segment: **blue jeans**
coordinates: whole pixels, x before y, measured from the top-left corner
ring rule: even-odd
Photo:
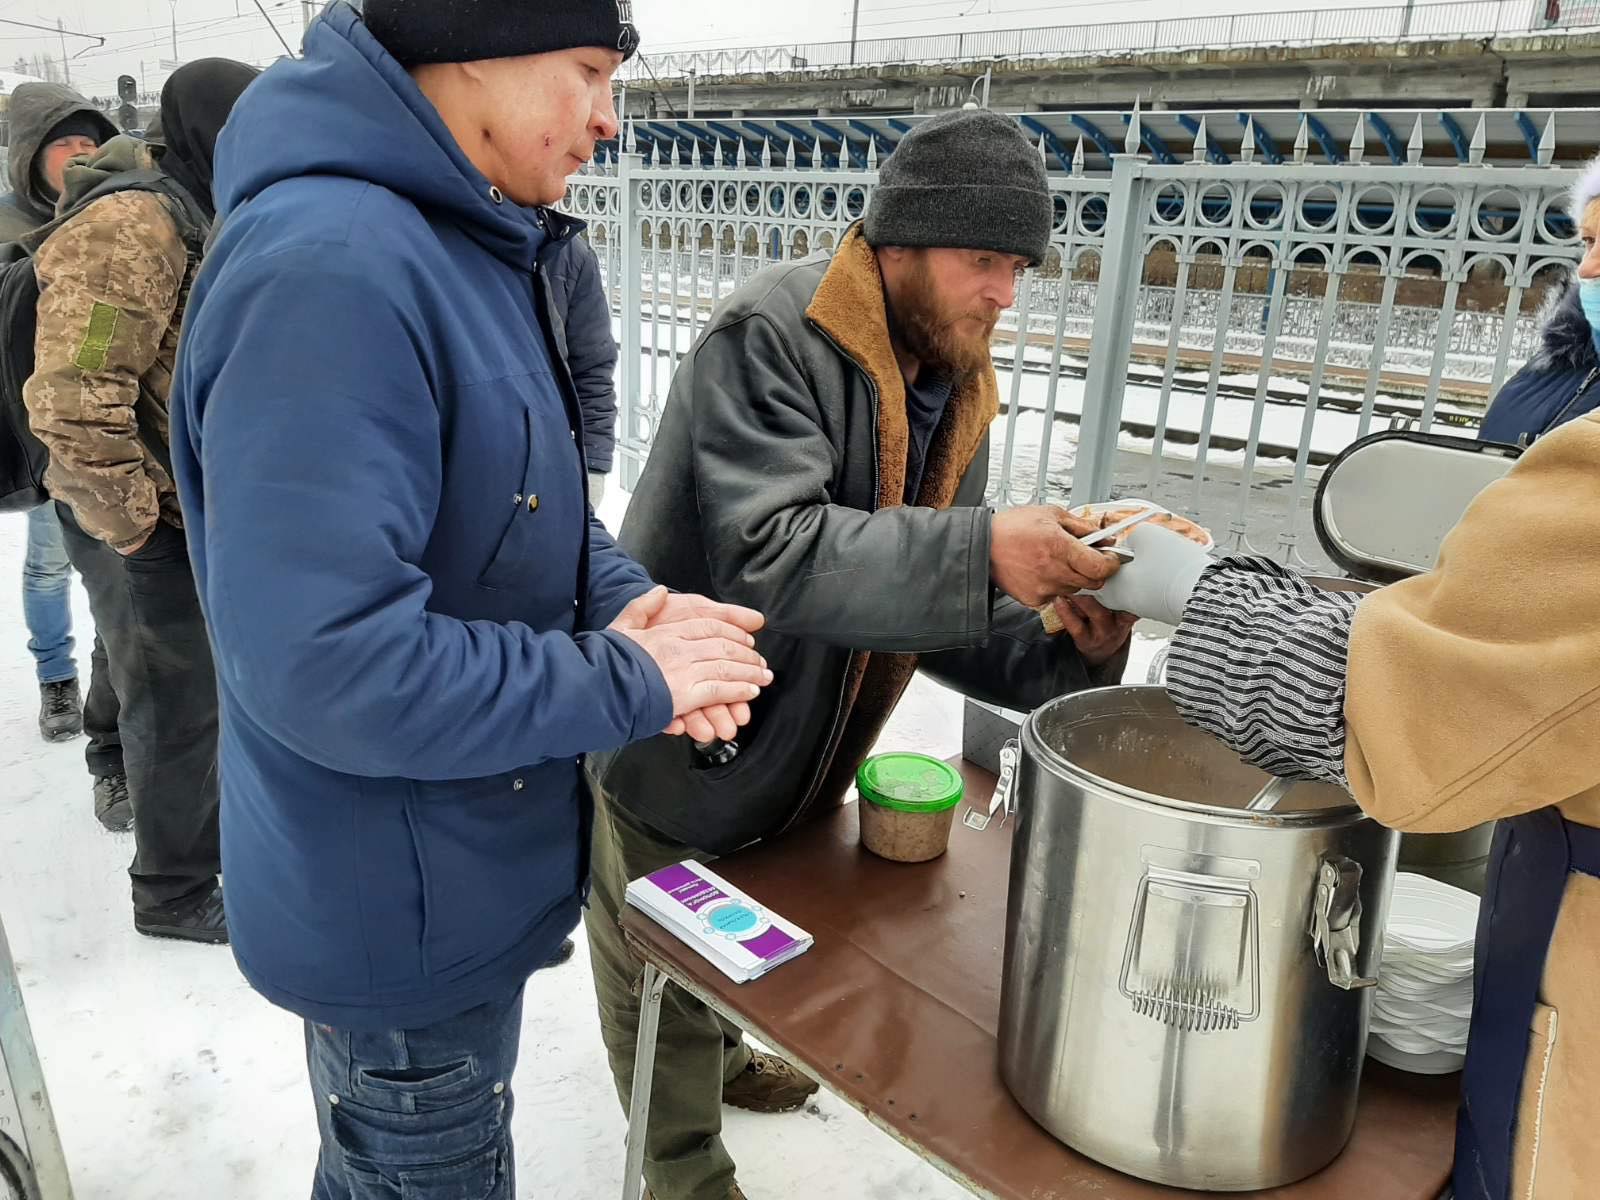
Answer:
[[[41,685],[77,678],[71,623],[71,569],[64,544],[61,526],[53,502],[28,511],[28,537],[22,577],[24,617],[30,636],[28,647],[36,662],[37,677]]]
[[[425,1028],[378,1033],[346,1031],[306,1022],[308,1068],[321,1132],[321,1145],[311,1200],[515,1200],[514,1161],[511,1138],[512,1078],[518,1053],[523,995],[521,987],[514,994]]]

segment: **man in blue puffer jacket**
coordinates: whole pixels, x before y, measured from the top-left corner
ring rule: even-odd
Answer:
[[[304,56],[275,64],[241,98],[217,146],[214,193],[222,226],[193,290],[175,377],[173,457],[197,583],[215,653],[221,709],[222,853],[232,945],[245,976],[267,999],[302,1016],[322,1139],[315,1200],[377,1200],[402,1194],[512,1198],[511,1094],[524,982],[573,929],[587,889],[591,804],[581,782],[582,756],[663,731],[733,737],[768,674],[752,643],[760,615],[661,590],[614,545],[587,508],[578,401],[558,352],[540,252],[566,179],[616,127],[609,79],[638,41],[616,0],[367,0],[364,19],[346,3],[331,4],[308,31]]]
[[[550,282],[553,300],[563,323],[558,335],[577,395],[583,419],[585,452],[591,505],[599,506],[614,459],[617,406],[615,375],[619,354],[613,331],[610,305],[594,249],[579,235],[584,223],[560,213],[546,213],[551,238],[539,262]]]
[[[1540,331],[1540,346],[1524,367],[1503,386],[1489,408],[1480,432],[1480,439],[1526,446],[1562,424],[1600,407],[1600,161],[1599,157],[1590,163],[1574,186],[1568,210],[1578,227],[1584,253],[1575,281],[1564,284],[1547,310]]]

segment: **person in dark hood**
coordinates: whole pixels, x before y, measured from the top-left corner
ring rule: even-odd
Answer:
[[[159,111],[144,129],[142,136],[158,164],[165,153],[166,147],[165,135]]]
[[[1575,275],[1562,283],[1545,312],[1539,332],[1539,344],[1525,366],[1503,386],[1488,410],[1479,435],[1483,440],[1527,445],[1569,421],[1600,408],[1600,287],[1600,159],[1592,159],[1578,179],[1569,198],[1568,213],[1577,226],[1583,254]]]
[[[65,86],[52,83],[24,83],[12,92],[9,101],[10,143],[7,157],[8,175],[14,190],[0,199],[0,243],[14,241],[54,219],[62,190],[65,167],[72,158],[93,153],[98,147],[118,134],[114,124],[85,98]]]
[[[23,388],[31,425],[51,455],[46,480],[60,519],[67,555],[83,577],[121,707],[120,732],[136,848],[131,874],[135,928],[143,934],[212,943],[228,939],[220,885],[217,819],[217,707],[214,671],[184,539],[183,518],[169,468],[168,399],[184,307],[211,223],[211,156],[226,115],[257,72],[243,64],[206,59],[178,69],[163,90],[162,111],[169,147],[159,170],[145,142],[122,134],[65,171],[61,217],[26,240],[39,284],[34,372]]]
[[[89,767],[94,780],[95,811],[106,828],[125,831],[131,821],[117,731],[117,704],[104,664],[104,651],[97,638],[87,705],[82,698],[74,652],[70,595],[71,571],[53,504],[31,510],[23,572],[24,617],[41,692],[39,726],[42,738],[51,742],[68,740],[87,730],[90,736]],[[92,153],[117,132],[107,118],[73,90],[51,83],[25,83],[14,90],[9,99],[10,137],[8,170],[15,189],[0,199],[0,242],[15,241],[53,219],[63,187],[65,169],[71,158]]]
[[[171,76],[163,89],[159,122],[164,150],[160,157],[161,169],[180,183],[201,207],[209,219],[214,213],[212,193],[213,162],[217,140],[236,101],[258,74],[256,69],[228,59],[203,59],[186,65]]]

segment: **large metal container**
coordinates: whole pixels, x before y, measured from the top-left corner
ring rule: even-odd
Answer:
[[[1081,1153],[1131,1175],[1173,1186],[1222,1191],[1278,1187],[1315,1173],[1342,1152],[1353,1126],[1370,1009],[1395,861],[1397,835],[1366,818],[1339,788],[1300,784],[1271,815],[1243,811],[1269,779],[1206,735],[1183,724],[1162,688],[1122,686],[1063,697],[1037,710],[1023,726],[999,1035],[1001,1075],[1020,1103],[1040,1124]]]

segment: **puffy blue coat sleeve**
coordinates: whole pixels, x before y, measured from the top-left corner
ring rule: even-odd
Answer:
[[[613,332],[610,306],[599,271],[596,255],[586,242],[574,237],[563,249],[566,260],[561,267],[567,276],[562,282],[565,304],[563,315],[567,344],[568,364],[578,396],[583,418],[585,454],[589,471],[604,474],[611,472],[615,453],[617,405],[615,378],[619,355]]]
[[[524,624],[461,620],[428,610],[432,582],[419,564],[431,537],[442,485],[440,420],[418,344],[414,307],[375,286],[368,271],[338,248],[319,244],[236,266],[225,301],[226,320],[208,322],[207,348],[180,358],[180,432],[198,469],[183,484],[201,493],[204,572],[202,596],[225,687],[256,723],[305,758],[346,774],[426,780],[485,776],[550,759],[611,749],[662,730],[671,719],[671,698],[658,668],[632,641],[606,632],[541,631]],[[621,560],[607,536],[597,543],[590,597],[608,605],[649,581]]]
[[[1480,440],[1516,445],[1526,436],[1530,442],[1567,422],[1594,410],[1600,402],[1600,387],[1587,370],[1579,368],[1537,368],[1530,364],[1525,366],[1503,385],[1486,414],[1479,434]]]
[[[655,585],[642,566],[621,550],[603,524],[591,512],[590,519],[590,571],[587,604],[587,625],[593,629],[605,629],[628,603],[651,589]]]

